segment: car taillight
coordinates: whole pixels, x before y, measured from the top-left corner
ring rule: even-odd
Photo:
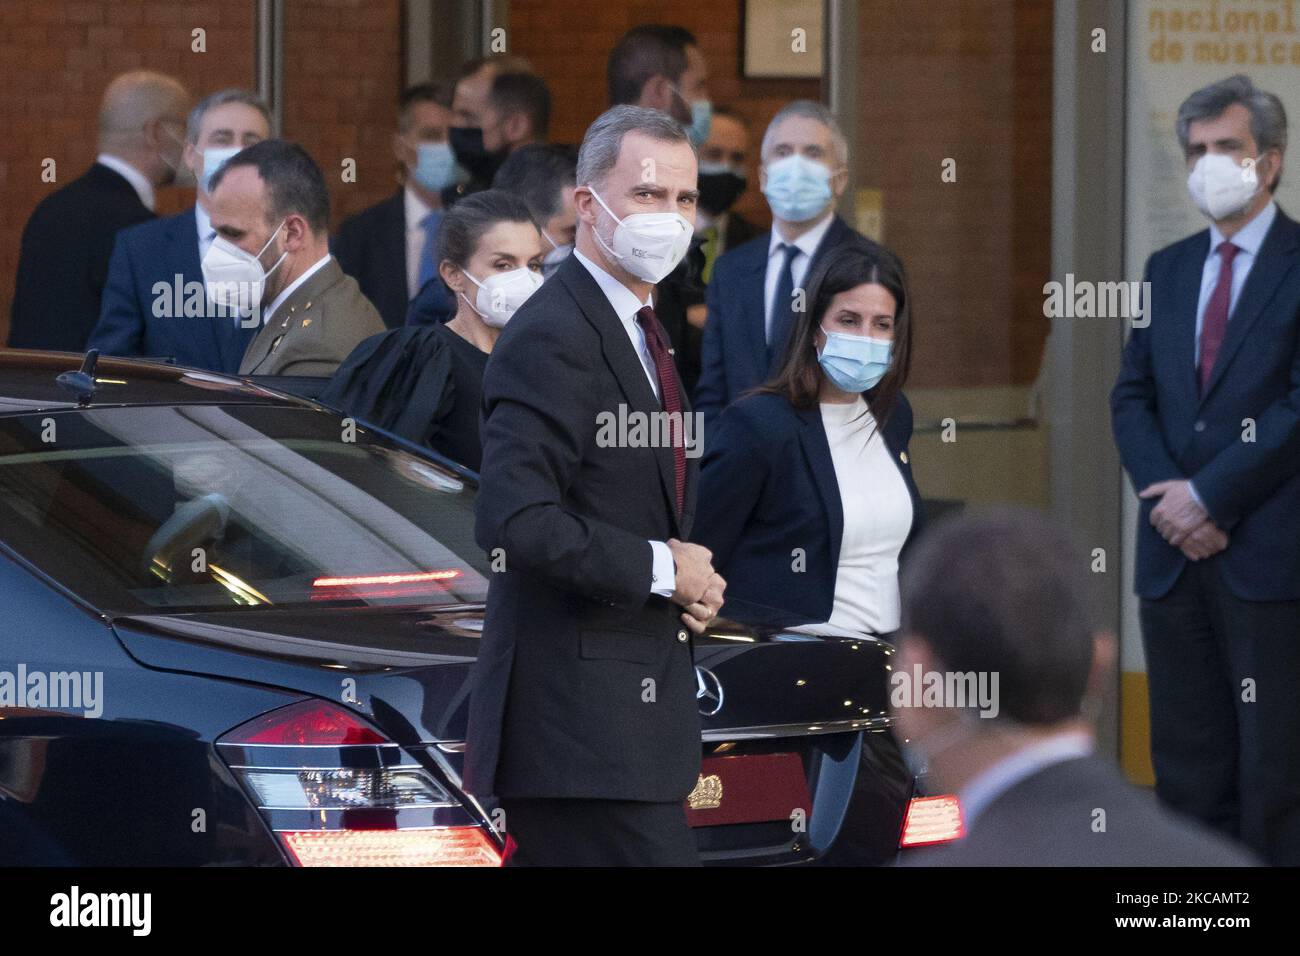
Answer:
[[[317,577],[312,582],[311,600],[368,599],[395,598],[445,593],[448,583],[460,578],[462,573],[459,569],[444,569],[421,572],[411,572],[335,577]]]
[[[899,843],[900,849],[946,843],[962,838],[965,834],[963,817],[959,799],[954,795],[914,797],[909,802]]]
[[[303,866],[501,866],[502,853],[492,836],[429,770],[409,758],[403,748],[352,712],[324,700],[307,700],[267,713],[228,732],[217,741],[218,751],[248,792],[293,863]]]

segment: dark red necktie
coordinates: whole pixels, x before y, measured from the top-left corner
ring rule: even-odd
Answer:
[[[682,407],[676,374],[664,331],[653,309],[647,305],[637,312],[637,319],[645,333],[651,357],[655,365],[661,400],[662,409],[670,415],[669,419],[675,474],[675,492],[677,515],[681,515],[684,502],[684,488],[686,467],[681,415]]]
[[[1220,347],[1225,334],[1229,315],[1233,275],[1233,260],[1240,248],[1226,241],[1219,245],[1220,269],[1217,283],[1207,305],[1203,318],[1200,339],[1200,355],[1198,369],[1200,390],[1203,395],[1209,383]]]

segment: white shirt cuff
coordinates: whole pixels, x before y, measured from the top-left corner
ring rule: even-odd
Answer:
[[[659,541],[649,541],[653,554],[652,577],[650,593],[665,597],[671,597],[675,590],[675,564],[671,550],[665,542]]]
[[[1200,496],[1196,490],[1193,482],[1189,480],[1188,483],[1188,488],[1190,495],[1197,505],[1208,512]]]

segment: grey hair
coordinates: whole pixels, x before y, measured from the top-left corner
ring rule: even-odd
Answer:
[[[1176,123],[1176,134],[1185,155],[1189,147],[1189,131],[1192,123],[1218,118],[1231,105],[1240,104],[1246,107],[1251,116],[1250,127],[1259,152],[1274,149],[1284,152],[1287,144],[1287,122],[1285,110],[1281,101],[1275,94],[1258,89],[1247,75],[1237,74],[1196,90],[1183,101],[1179,108]]]
[[[233,103],[240,103],[251,107],[259,111],[265,119],[269,130],[273,124],[266,102],[255,93],[239,88],[226,88],[206,96],[197,103],[189,113],[187,122],[186,139],[191,144],[197,144],[200,134],[203,118],[209,110]]]
[[[777,127],[788,118],[799,117],[814,120],[827,128],[831,135],[837,165],[844,166],[848,163],[848,146],[847,139],[834,115],[828,107],[816,101],[804,99],[790,102],[778,111],[766,128],[761,145],[760,156],[765,160],[772,145]]]
[[[580,146],[577,162],[576,181],[579,185],[603,184],[605,178],[617,163],[624,136],[630,132],[638,132],[658,141],[674,143],[683,142],[690,146],[693,153],[697,152],[684,127],[676,120],[667,114],[651,108],[629,105],[619,105],[606,110],[589,127]]]

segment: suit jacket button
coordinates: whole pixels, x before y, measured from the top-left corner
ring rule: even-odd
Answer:
[[[677,641],[684,643],[688,641],[689,635],[687,631],[683,629],[678,631],[677,636]]]
[[[1203,421],[1197,421],[1194,425],[1194,430],[1197,432],[1203,432],[1206,428],[1206,423]]]

